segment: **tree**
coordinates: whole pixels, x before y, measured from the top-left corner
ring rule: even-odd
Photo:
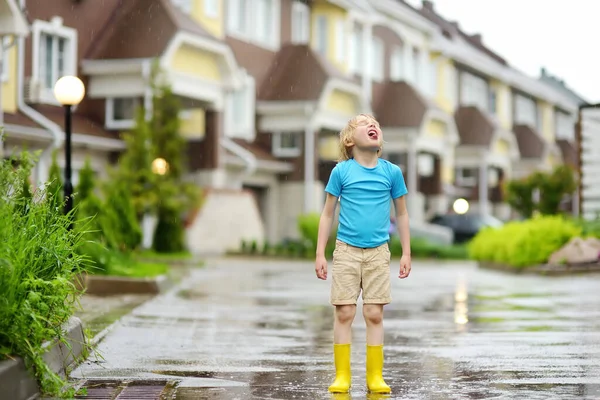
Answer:
[[[560,206],[565,197],[572,194],[577,189],[577,184],[572,169],[566,165],[562,165],[557,167],[550,173],[538,171],[522,179],[510,181],[507,185],[507,203],[516,211],[526,218],[530,218],[536,211],[545,215],[554,215],[560,213]],[[536,203],[534,196],[537,192],[539,200]]]

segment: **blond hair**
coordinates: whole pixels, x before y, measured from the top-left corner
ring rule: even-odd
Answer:
[[[374,116],[367,114],[361,113],[350,119],[344,128],[340,131],[339,136],[339,153],[340,155],[338,161],[341,162],[353,158],[352,149],[353,146],[349,145],[349,144],[353,139],[356,128],[359,126],[359,120],[363,118],[373,122],[378,123]],[[378,155],[381,155],[382,145],[378,151]]]

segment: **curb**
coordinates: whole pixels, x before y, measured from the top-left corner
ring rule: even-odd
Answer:
[[[52,371],[64,378],[69,370],[80,358],[84,350],[85,337],[82,324],[80,319],[76,317],[71,317],[64,326],[65,332],[65,343],[56,339],[52,341],[45,342],[42,347],[48,351],[42,357]],[[39,393],[39,388],[36,381],[25,368],[25,364],[22,358],[18,358],[0,361],[0,393],[8,399],[15,400],[27,400],[36,398]]]
[[[577,265],[559,265],[547,264],[537,265],[529,267],[519,268],[512,267],[508,265],[489,262],[478,262],[478,267],[484,269],[495,270],[520,275],[534,275],[557,276],[562,276],[586,273],[600,273],[600,263],[593,263]]]
[[[80,288],[84,290],[86,294],[100,296],[105,296],[121,294],[158,294],[164,292],[173,286],[174,282],[166,275],[160,275],[154,278],[136,278],[109,276],[103,276],[83,274],[79,279]]]

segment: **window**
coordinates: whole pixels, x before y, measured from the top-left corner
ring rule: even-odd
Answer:
[[[279,0],[227,0],[228,7],[227,12],[228,17],[227,22],[228,33],[242,40],[271,48],[279,45],[280,32],[279,31],[280,18],[279,13]]]
[[[141,103],[140,99],[133,97],[122,97],[120,98],[110,98],[106,99],[106,121],[105,125],[107,129],[128,129],[134,127],[135,125],[136,112]]]
[[[532,127],[537,127],[537,106],[535,100],[525,96],[516,94],[515,97],[515,110],[514,121],[515,125],[528,125]]]
[[[437,62],[434,60],[430,60],[427,64],[426,70],[427,74],[426,81],[424,82],[425,88],[425,92],[431,97],[435,97],[437,94],[437,85],[438,81],[437,70]]]
[[[489,91],[488,84],[486,80],[478,76],[464,72],[461,75],[461,105],[466,106],[475,106],[482,110],[487,111],[489,110]]]
[[[335,24],[335,54],[336,60],[341,62],[345,61],[346,31],[345,21],[342,19],[336,19]]]
[[[350,36],[349,53],[349,67],[350,71],[357,75],[362,75],[363,71],[363,65],[364,51],[362,31],[359,26],[354,26],[354,27]]]
[[[328,47],[328,24],[327,17],[319,14],[316,18],[315,27],[316,49],[320,53],[326,56]]]
[[[54,17],[50,22],[46,21],[37,20],[32,24],[33,40],[33,65],[32,78],[40,87],[39,101],[51,104],[58,104],[53,93],[53,89],[54,85],[59,78],[65,75],[75,75],[77,63],[77,30],[62,25],[62,18],[58,17]]]
[[[396,46],[393,50],[391,55],[390,64],[390,79],[393,81],[399,81],[403,80],[404,74],[404,51],[402,47]]]
[[[478,168],[457,168],[456,171],[455,180],[457,185],[463,187],[474,187],[477,185],[478,175]]]
[[[0,65],[1,70],[0,71],[0,81],[7,81],[9,77],[9,65],[10,67],[9,58],[9,54],[8,47],[11,43],[11,39],[7,37],[4,37],[1,43],[0,53],[1,51],[0,57],[2,61]]]
[[[498,107],[497,106],[497,99],[498,95],[496,89],[491,89],[489,93],[489,111],[496,116]]]
[[[310,23],[309,19],[310,17],[309,7],[305,4],[299,1],[294,1],[292,7],[292,42],[295,44],[305,44],[309,42],[310,35],[309,31]]]
[[[219,15],[219,4],[220,0],[204,0],[204,13],[207,17],[212,18],[217,18]],[[191,0],[187,0],[187,1],[191,3]],[[190,7],[191,9],[191,4]]]
[[[179,8],[183,11],[189,14],[191,14],[192,10],[192,0],[172,0],[173,4]],[[207,2],[210,2],[210,0],[205,0],[205,6]]]
[[[450,100],[454,105],[457,100],[457,87],[456,70],[452,64],[448,64],[444,69],[445,77],[445,84],[446,98]]]
[[[383,43],[381,39],[373,36],[372,45],[372,50],[371,67],[373,80],[378,81],[382,81],[385,76],[385,70],[384,60],[385,56],[384,51],[384,47]]]
[[[301,142],[303,135],[299,133],[293,132],[287,132],[283,133],[274,133],[272,136],[272,146],[273,154],[278,157],[295,157],[301,155]]]
[[[255,131],[255,81],[251,76],[246,75],[244,86],[240,89],[232,92],[227,95],[225,133],[227,136],[250,140],[254,139]]]
[[[407,167],[407,159],[408,161],[407,153],[399,153],[393,152],[395,153],[388,153],[387,156],[388,161],[392,163],[393,164],[398,165],[401,169],[401,170],[405,171]]]
[[[557,139],[563,139],[572,140],[574,139],[575,123],[574,119],[571,115],[557,110],[556,115],[556,135]]]
[[[413,83],[418,86],[421,78],[421,66],[420,53],[419,49],[415,47],[412,51],[412,62],[414,66],[413,67]]]

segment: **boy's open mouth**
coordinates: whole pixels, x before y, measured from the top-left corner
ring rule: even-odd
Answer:
[[[377,140],[376,139],[378,138],[378,134],[376,130],[372,129],[368,131],[368,134],[369,138]]]

